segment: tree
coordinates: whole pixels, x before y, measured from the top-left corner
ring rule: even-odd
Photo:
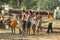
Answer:
[[[53,10],[58,6],[59,6],[59,2],[60,3],[58,0],[38,0],[37,7],[37,9],[42,10],[40,9],[44,10],[48,10],[52,11]]]
[[[9,3],[8,3],[11,7],[16,8],[18,8],[17,4],[18,6],[17,1],[18,0],[9,0]]]
[[[0,5],[8,4],[10,6],[14,8],[17,8],[31,10],[29,9],[34,10],[48,10],[53,11],[58,5],[60,8],[60,1],[58,0],[0,0]]]

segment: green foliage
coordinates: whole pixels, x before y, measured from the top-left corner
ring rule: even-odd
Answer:
[[[1,5],[8,4],[9,0],[0,0],[0,4],[1,2],[0,6]]]
[[[17,4],[17,0],[9,0],[9,3],[8,3],[10,6],[14,8],[18,8]]]
[[[27,0],[26,2],[26,6],[28,10],[31,9],[36,9],[36,6],[38,1],[36,0]]]
[[[8,4],[10,6],[14,8],[17,8],[30,10],[48,10],[53,11],[58,5],[60,8],[60,1],[58,0],[0,0],[0,5]]]

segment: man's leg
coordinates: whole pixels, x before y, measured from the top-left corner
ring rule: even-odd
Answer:
[[[29,35],[30,33],[30,27],[29,29]]]
[[[14,33],[15,35],[15,28],[13,28]]]
[[[33,33],[34,34],[35,34],[35,30],[34,23],[32,27]]]
[[[12,33],[13,35],[13,28],[11,28]]]
[[[48,27],[47,33],[49,33],[50,28]]]
[[[28,35],[28,31],[29,31],[27,27],[27,33]]]
[[[53,33],[53,30],[51,26],[51,33]]]
[[[20,28],[19,30],[19,34],[23,33],[22,32]]]
[[[38,27],[39,31],[42,31],[41,23],[40,22]]]
[[[34,35],[36,32],[36,25],[34,23]]]

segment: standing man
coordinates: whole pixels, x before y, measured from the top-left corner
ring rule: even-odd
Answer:
[[[22,22],[22,27],[23,31],[22,29],[23,36],[26,32],[26,14],[23,10],[22,14],[22,18],[23,24]]]
[[[1,17],[0,20],[0,28],[5,28],[3,26],[3,22],[4,18]]]
[[[43,14],[39,13],[37,15],[38,20],[37,27],[38,27],[37,31],[39,32],[41,30],[42,32],[42,26],[41,28],[42,22],[42,15]]]
[[[32,17],[32,27],[33,33],[35,36],[36,30],[36,16],[33,12]]]
[[[27,34],[30,34],[30,30],[31,24],[31,15],[30,11],[28,11],[27,16],[26,20],[27,19],[26,21],[27,29]]]
[[[47,33],[49,33],[51,29],[51,34],[53,32],[52,27],[52,16],[48,11],[48,17],[47,15],[49,23],[48,26]]]
[[[13,19],[12,19],[10,24],[12,32],[12,34],[15,34],[15,30],[17,22],[16,23],[16,18],[14,16]]]
[[[17,21],[18,25],[17,25],[19,29],[19,34],[23,33],[22,32],[22,21],[23,23],[22,18],[22,14],[19,14],[18,20]]]

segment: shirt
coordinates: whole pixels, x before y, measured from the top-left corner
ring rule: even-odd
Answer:
[[[48,15],[48,17],[47,15],[49,23],[53,22],[52,21],[52,15]]]
[[[16,20],[12,20],[10,24],[11,26],[11,27],[15,28],[16,26]]]
[[[34,19],[37,17],[32,18],[31,22],[32,24],[36,24],[36,19]]]
[[[38,19],[42,19],[42,15],[38,15]]]

